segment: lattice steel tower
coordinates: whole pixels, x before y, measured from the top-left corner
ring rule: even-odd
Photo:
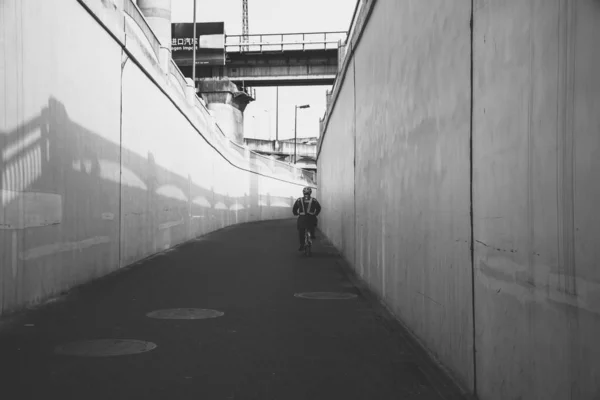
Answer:
[[[246,44],[243,48],[244,51],[248,51],[248,45],[247,47],[249,31],[248,26],[248,0],[242,0],[243,6],[243,11],[242,32],[242,42]]]

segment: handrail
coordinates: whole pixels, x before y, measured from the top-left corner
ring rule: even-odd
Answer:
[[[207,110],[207,109],[203,103],[197,95],[196,95],[194,100],[197,108]]]
[[[356,21],[357,16],[359,15],[359,11],[363,4],[363,0],[356,0],[356,4],[354,10],[351,20],[348,30],[348,36],[350,36],[354,28]]]
[[[169,64],[169,73],[175,77],[175,78],[181,86],[183,92],[185,95],[185,88],[187,87],[187,83],[183,74],[172,58],[171,57]]]
[[[256,51],[262,52],[264,48],[271,51],[284,51],[284,46],[302,46],[301,51],[305,50],[332,49],[339,48],[341,42],[347,40],[347,32],[343,31],[325,32],[281,33],[242,35],[229,35],[225,37],[225,42],[224,46],[226,52],[237,52],[242,53]],[[274,37],[280,40],[272,41],[264,41]],[[301,36],[301,38],[290,38],[290,36]],[[288,48],[288,50],[301,50],[294,48]],[[343,38],[338,37],[343,34]],[[316,35],[320,37],[311,37]],[[327,45],[335,45],[330,47]],[[253,50],[249,49],[253,46]]]
[[[305,41],[283,42],[274,42],[276,43],[268,42],[255,42],[239,43],[225,44],[225,47],[230,47],[251,46],[249,45],[256,46],[260,45],[269,46],[292,45],[297,45],[320,44],[331,44],[329,43],[338,44],[340,40],[330,40],[328,41]]]
[[[218,124],[218,123],[215,122],[215,125],[218,130],[221,134],[222,136],[228,140],[227,135],[223,132],[221,128]]]
[[[226,35],[226,39],[228,37],[241,37],[264,36],[270,36],[293,35],[306,35],[329,34],[346,34],[349,32],[345,31],[319,31],[317,32],[296,32],[288,33],[290,32],[284,33],[268,33],[241,35],[243,34],[237,35]]]
[[[157,58],[159,58],[161,44],[146,20],[141,11],[133,0],[125,0],[124,5],[124,12],[131,17],[133,21],[137,24],[144,34],[149,42]]]

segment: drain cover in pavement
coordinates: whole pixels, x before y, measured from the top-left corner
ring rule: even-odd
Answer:
[[[154,343],[150,342],[135,340],[104,339],[98,340],[91,340],[74,342],[58,346],[54,349],[56,354],[67,355],[91,357],[104,357],[135,354],[151,351],[157,347]]]
[[[309,292],[305,293],[296,293],[294,296],[296,297],[310,299],[349,299],[357,297],[357,295],[351,293],[335,292]]]
[[[175,309],[167,309],[154,311],[147,314],[148,317],[160,319],[201,319],[214,318],[219,317],[224,315],[224,313],[220,311],[208,309],[184,308],[179,308]]]

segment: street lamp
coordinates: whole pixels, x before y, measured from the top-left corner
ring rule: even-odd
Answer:
[[[297,160],[297,154],[296,150],[297,146],[297,110],[299,109],[303,109],[308,108],[311,106],[307,104],[306,105],[302,105],[300,106],[296,105],[295,108],[295,119],[294,138],[295,138],[294,145],[294,164],[296,164]]]

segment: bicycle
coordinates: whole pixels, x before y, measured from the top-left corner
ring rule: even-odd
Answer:
[[[311,248],[312,242],[309,228],[305,228],[304,231],[304,252],[305,256],[311,256]]]

